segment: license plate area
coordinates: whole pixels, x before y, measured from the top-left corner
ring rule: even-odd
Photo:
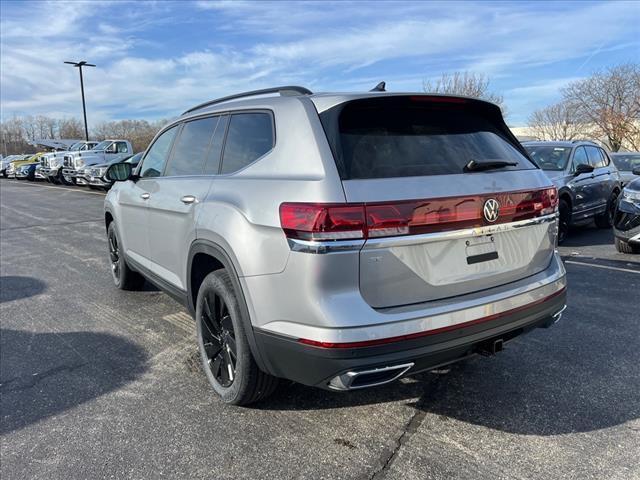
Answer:
[[[466,247],[465,251],[466,255],[466,261],[468,265],[471,265],[498,259],[499,257],[494,236],[491,235],[481,237],[468,239],[466,242]]]

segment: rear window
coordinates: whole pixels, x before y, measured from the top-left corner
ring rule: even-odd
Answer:
[[[566,166],[571,153],[571,147],[566,147],[543,145],[525,145],[525,148],[533,160],[541,169],[549,171],[560,171],[564,170]]]
[[[456,174],[463,173],[464,166],[471,160],[478,162],[497,160],[515,162],[516,166],[503,168],[499,171],[537,168],[508,139],[495,114],[487,111],[487,107],[472,101],[448,102],[429,102],[427,97],[388,97],[372,99],[356,100],[321,113],[321,120],[330,142],[342,180]]]
[[[617,168],[622,171],[631,171],[635,168],[640,166],[640,154],[631,155],[621,154],[612,154],[612,159]]]

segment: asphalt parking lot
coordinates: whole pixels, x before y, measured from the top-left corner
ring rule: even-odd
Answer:
[[[171,478],[284,478],[423,479],[432,478],[621,479],[640,478],[640,257],[616,253],[611,232],[588,228],[577,229],[561,249],[569,275],[568,309],[559,325],[515,339],[496,357],[480,358],[375,389],[338,394],[286,383],[267,401],[247,409],[223,405],[212,393],[198,363],[193,323],[182,307],[149,285],[144,292],[117,291],[110,278],[102,212],[103,195],[87,190],[4,180],[0,181],[0,315],[1,475],[2,479]]]

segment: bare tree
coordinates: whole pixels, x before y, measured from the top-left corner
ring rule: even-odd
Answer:
[[[529,118],[528,124],[532,134],[542,140],[572,140],[590,136],[589,128],[581,119],[577,108],[569,102],[563,101],[533,112]]]
[[[504,99],[502,95],[491,92],[489,88],[490,82],[489,78],[483,74],[464,71],[466,72],[443,73],[437,80],[423,80],[423,90],[428,93],[436,93],[460,95],[483,99],[495,103],[504,110]]]
[[[58,138],[65,139],[84,139],[84,128],[82,124],[79,119],[73,118],[65,118],[57,121],[57,126]]]
[[[145,120],[121,120],[101,123],[94,128],[94,132],[97,139],[114,138],[125,138],[131,141],[135,151],[141,151],[145,150],[159,129],[166,123],[165,121],[149,122]]]
[[[626,141],[630,143],[636,142],[636,149],[638,141],[640,116],[640,64],[624,64],[597,73],[588,78],[571,83],[564,89],[563,94],[566,101],[576,108],[579,116],[583,118],[586,122],[594,125],[598,135],[604,137],[612,151],[618,151]]]

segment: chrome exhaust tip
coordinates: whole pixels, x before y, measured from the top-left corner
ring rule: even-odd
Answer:
[[[398,379],[414,366],[414,362],[371,369],[355,371],[350,371],[337,376],[330,380],[328,384],[329,388],[342,391],[361,389],[386,384]]]

